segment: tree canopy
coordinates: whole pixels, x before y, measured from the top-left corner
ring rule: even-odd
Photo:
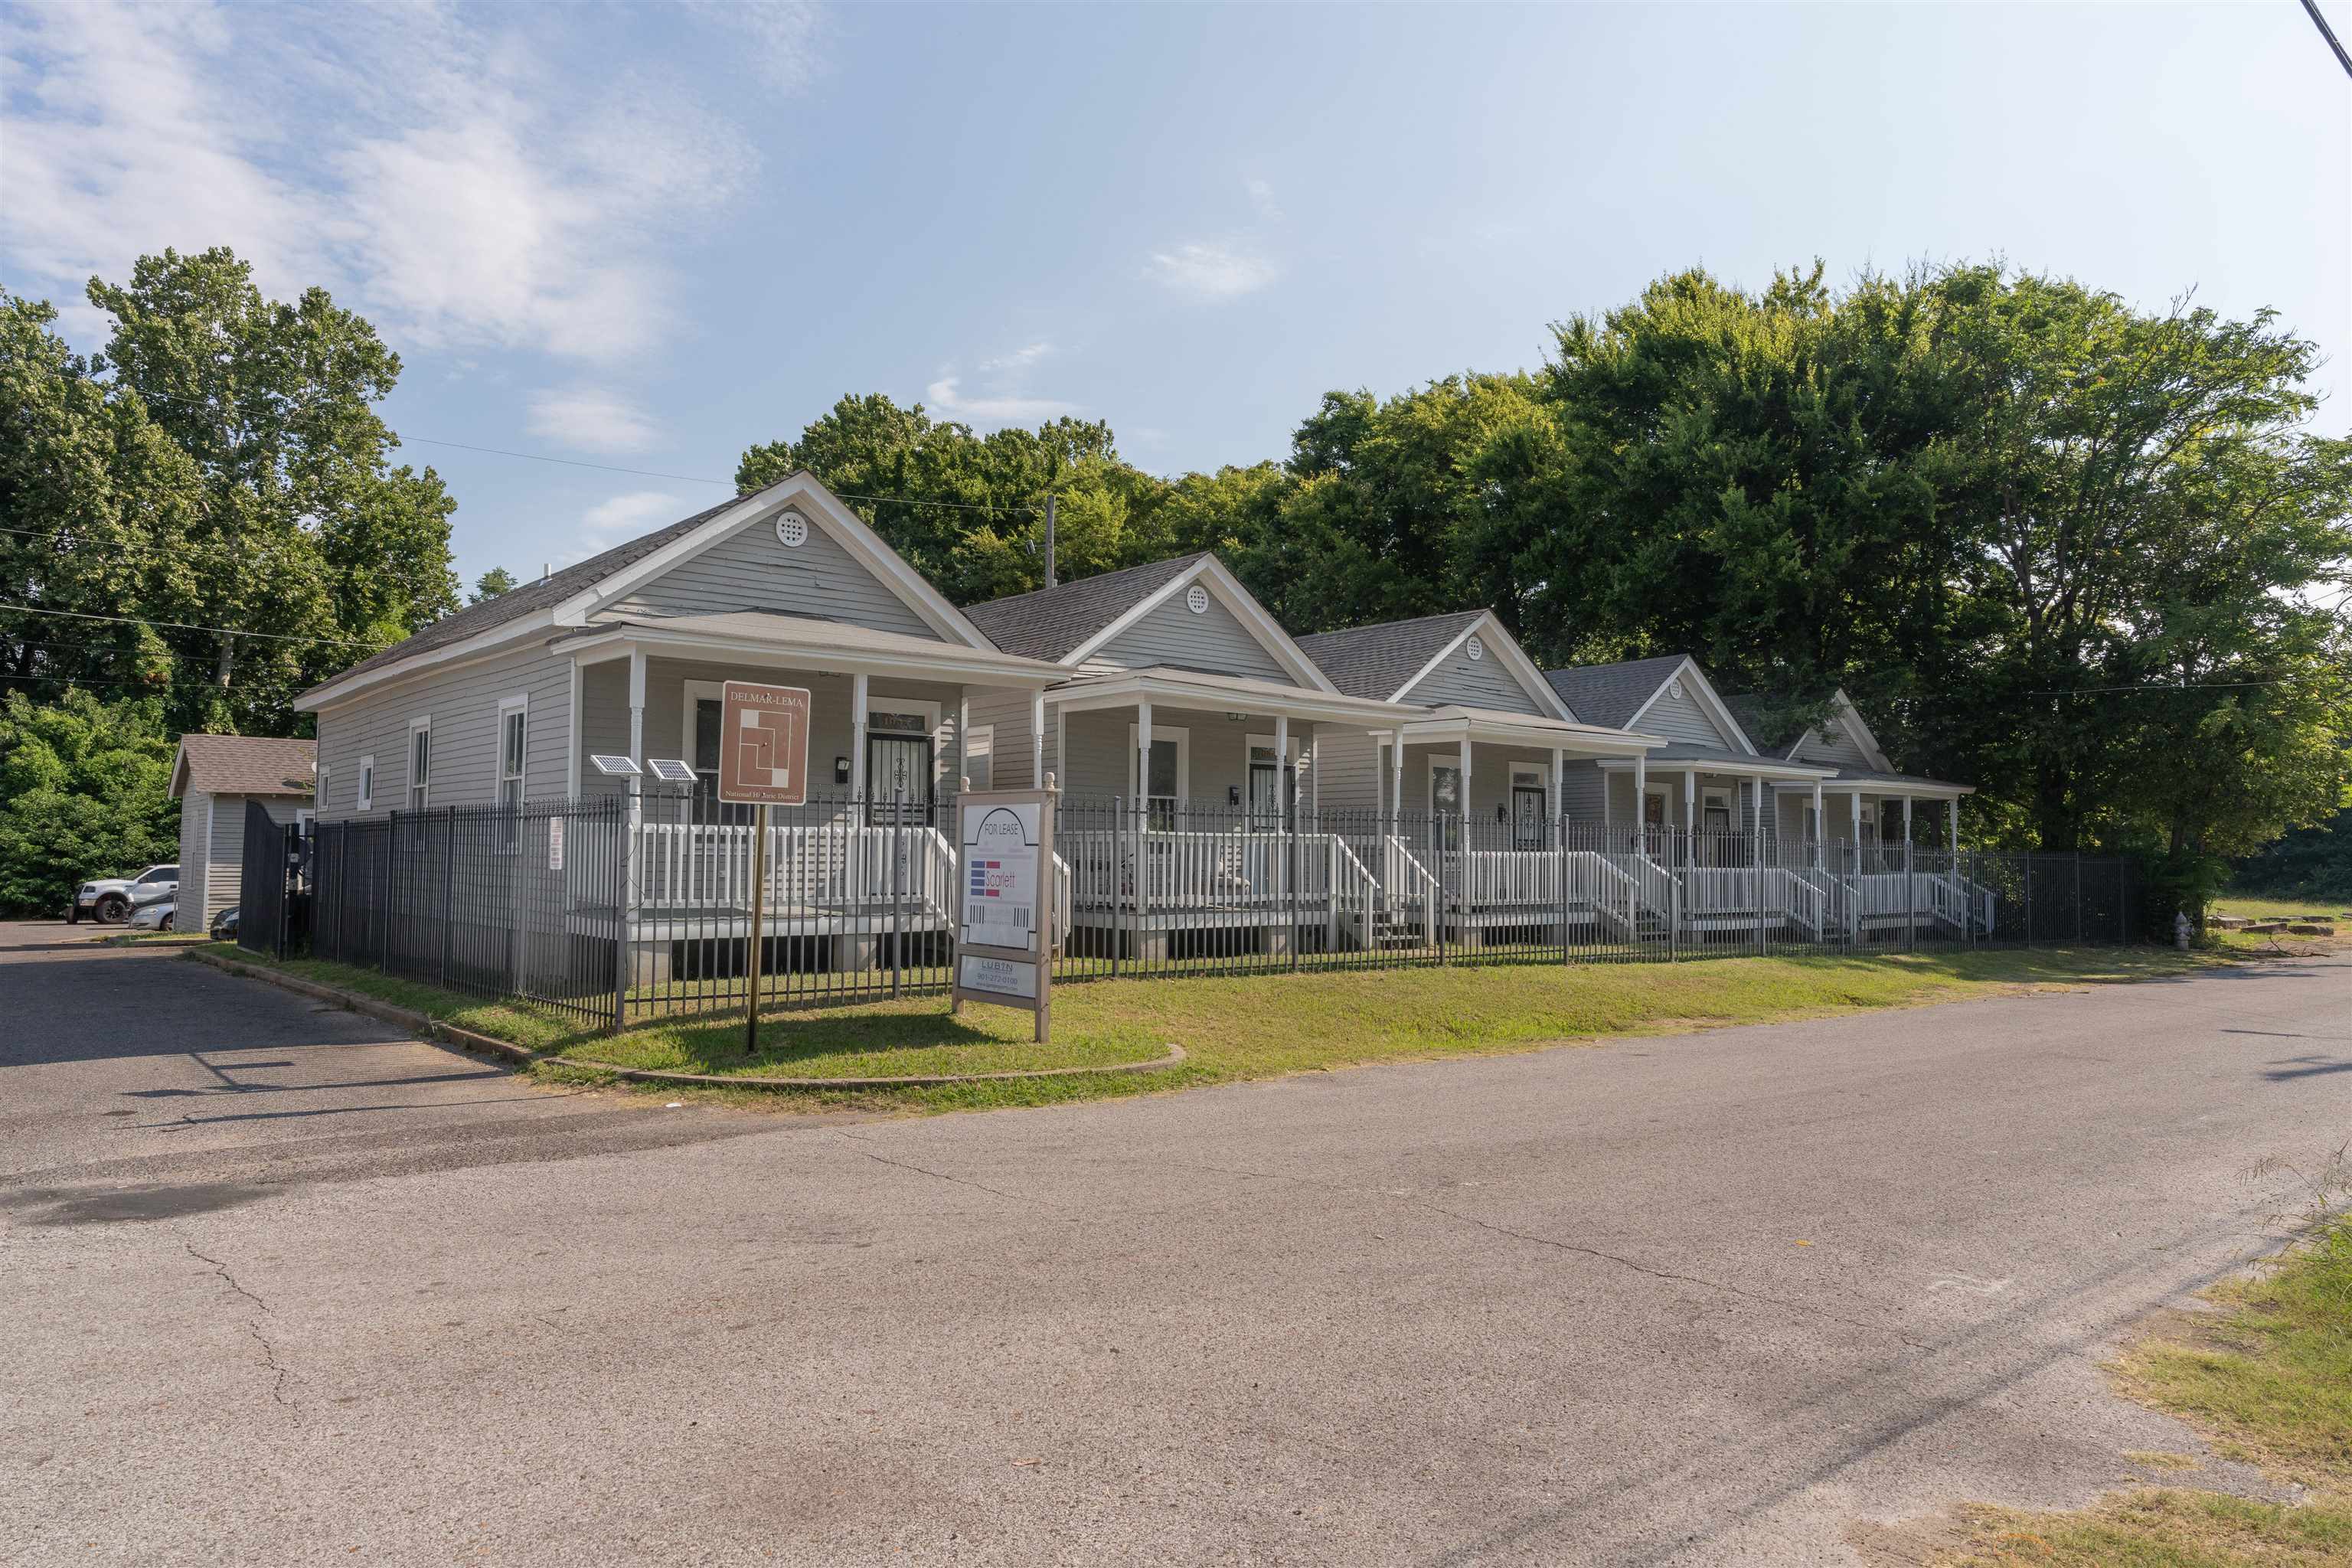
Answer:
[[[367,322],[314,288],[291,303],[267,300],[231,251],[142,257],[122,284],[92,279],[87,295],[113,322],[106,351],[84,359],[56,336],[51,305],[0,293],[0,509],[21,531],[0,535],[0,688],[45,702],[72,685],[115,696],[154,694],[168,729],[292,733],[291,697],[309,685],[436,618],[457,604],[447,543],[452,502],[435,471],[392,464],[395,437],[373,408],[395,384],[401,363]]]

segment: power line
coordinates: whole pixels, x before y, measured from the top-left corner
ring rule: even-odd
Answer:
[[[2333,52],[2348,75],[2352,75],[2352,54],[2347,54],[2346,47],[2336,37],[2315,0],[2302,0],[2303,5]]]
[[[2271,680],[2187,683],[2168,685],[2148,684],[2077,688],[2062,690],[2030,691],[2024,695],[2034,697],[2062,697],[2104,693],[2140,693],[2161,694],[2195,690],[2266,688],[2300,683],[2307,678],[2293,677]]]
[[[278,634],[228,627],[159,621],[132,617],[52,609],[0,602],[0,614],[16,613],[58,616],[93,621],[205,632],[237,637],[376,648],[383,646],[368,640],[292,634]]]

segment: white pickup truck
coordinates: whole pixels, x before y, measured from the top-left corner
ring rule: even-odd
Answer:
[[[153,865],[134,878],[96,879],[79,884],[68,912],[68,923],[79,923],[86,913],[99,923],[117,923],[127,920],[134,904],[143,904],[173,895],[180,876],[177,864]]]

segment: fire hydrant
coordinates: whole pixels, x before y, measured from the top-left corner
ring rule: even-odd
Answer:
[[[2178,949],[2183,952],[2189,951],[2191,944],[2192,927],[2190,920],[2185,911],[2177,911],[2175,919],[2175,939]]]

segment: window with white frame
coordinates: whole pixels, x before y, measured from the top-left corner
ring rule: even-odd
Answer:
[[[1733,828],[1733,807],[1731,791],[1710,788],[1703,791],[1701,826],[1708,833],[1727,833]]]
[[[974,791],[992,790],[993,739],[993,725],[972,726],[965,737],[963,763],[964,774]]]
[[[1129,725],[1129,790],[1144,803],[1149,828],[1162,831],[1176,829],[1189,796],[1189,730],[1155,724],[1147,775],[1138,777],[1141,757],[1138,725]]]
[[[370,754],[359,758],[358,763],[356,811],[362,812],[372,811],[375,772],[375,759]]]
[[[429,807],[432,750],[429,717],[410,720],[408,733],[408,785],[406,805],[411,813],[422,813]]]
[[[503,845],[510,853],[519,847],[520,814],[526,794],[528,713],[527,697],[518,695],[502,700],[499,713],[499,765],[498,803],[504,810]]]
[[[1290,737],[1286,770],[1278,760],[1275,736],[1254,734],[1246,737],[1248,780],[1246,795],[1250,826],[1260,829],[1277,829],[1284,824],[1286,807],[1296,807],[1299,738]]]

